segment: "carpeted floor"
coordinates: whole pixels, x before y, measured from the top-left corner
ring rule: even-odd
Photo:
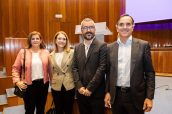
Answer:
[[[156,87],[154,100],[153,109],[152,108],[151,112],[145,114],[172,114],[172,77],[160,77],[156,76]]]

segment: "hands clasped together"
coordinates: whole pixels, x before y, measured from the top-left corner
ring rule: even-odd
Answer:
[[[92,92],[87,89],[88,88],[82,87],[79,89],[78,88],[79,93],[84,95],[85,96],[91,96]]]

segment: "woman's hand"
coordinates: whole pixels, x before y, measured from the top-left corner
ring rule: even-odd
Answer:
[[[26,83],[22,81],[19,81],[15,84],[21,89],[26,89],[27,88],[27,84]]]

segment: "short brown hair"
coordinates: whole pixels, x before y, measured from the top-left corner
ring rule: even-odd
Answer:
[[[131,18],[132,22],[132,24],[134,24],[134,20],[133,17],[128,14],[123,14],[118,18],[117,23],[118,25],[118,23],[121,18],[126,16]]]
[[[46,47],[43,41],[42,37],[40,33],[36,31],[31,32],[29,33],[27,42],[28,46],[27,48],[31,48],[32,47],[31,40],[32,36],[34,35],[38,35],[39,37],[42,41],[40,45],[40,49],[45,49]]]

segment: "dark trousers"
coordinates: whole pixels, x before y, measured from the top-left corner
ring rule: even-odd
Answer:
[[[51,93],[52,92],[53,99],[55,106],[55,107],[57,114],[72,114],[73,109],[74,97],[75,93],[75,89],[73,89],[66,91],[64,87],[65,86],[62,86],[61,91],[56,91],[52,89]]]
[[[44,114],[45,106],[47,98],[49,83],[48,81],[45,85],[43,82],[43,79],[40,80],[36,80],[32,82],[32,85],[28,85],[28,86],[26,90],[26,94],[24,98],[25,114],[34,114],[35,109],[36,107],[36,114]]]
[[[104,114],[105,110],[104,103],[104,98],[96,98],[91,96],[89,97],[83,95],[78,93],[77,91],[77,101],[79,108],[80,114]]]
[[[116,93],[116,95],[114,103],[112,106],[112,114],[144,114],[144,111],[142,110],[140,110],[137,108],[136,107],[132,101],[131,98],[131,94],[130,89],[126,90],[122,90],[119,88],[117,88]]]

